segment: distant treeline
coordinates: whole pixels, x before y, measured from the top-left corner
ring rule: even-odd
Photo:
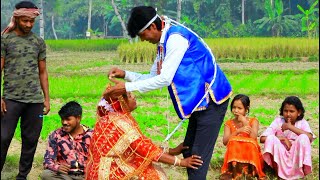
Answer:
[[[90,32],[90,38],[101,38],[113,36],[126,36],[123,24],[127,22],[132,8],[141,5],[146,5],[156,7],[158,15],[165,15],[186,25],[204,38],[237,37],[307,37],[319,37],[319,5],[318,0],[142,0],[74,0],[32,0],[39,7],[43,9],[43,15],[44,39],[82,39],[86,38],[86,32]],[[1,0],[1,29],[3,29],[8,25],[15,4],[21,0]],[[40,17],[38,17],[35,26],[33,30],[40,35]],[[116,10],[120,14],[115,14]]]

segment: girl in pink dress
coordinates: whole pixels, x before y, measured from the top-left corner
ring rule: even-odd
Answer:
[[[297,179],[302,178],[308,174],[312,172],[311,149],[311,143],[316,137],[312,132],[308,123],[305,119],[303,119],[305,110],[299,98],[294,96],[288,96],[283,102],[280,109],[280,117],[276,118],[271,124],[263,133],[260,138],[260,142],[264,143],[264,147],[263,158],[266,163],[274,169],[275,169],[279,178],[286,179]]]

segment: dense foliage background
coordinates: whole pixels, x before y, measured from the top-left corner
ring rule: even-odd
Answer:
[[[166,15],[183,23],[205,38],[228,37],[278,36],[293,37],[319,37],[319,7],[318,0],[200,0],[114,0],[33,0],[39,7],[43,7],[43,21],[44,35],[45,39],[73,39],[86,38],[86,31],[91,31],[91,38],[97,38],[126,36],[124,26],[120,26],[126,24],[131,8],[138,5],[150,5],[157,8],[160,15]],[[15,5],[19,0],[1,0],[1,29],[4,29],[8,23]],[[33,30],[40,34],[39,20]],[[118,16],[115,12],[119,12]]]

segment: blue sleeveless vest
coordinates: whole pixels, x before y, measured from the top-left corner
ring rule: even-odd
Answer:
[[[189,41],[189,47],[184,56],[178,68],[171,84],[168,89],[176,112],[181,119],[189,118],[195,109],[195,111],[203,110],[207,108],[211,98],[216,104],[220,104],[227,100],[232,94],[232,89],[230,84],[226,77],[218,65],[216,64],[215,59],[211,53],[197,36],[182,26],[172,25],[166,33],[163,45],[164,49],[164,54],[166,54],[166,44],[170,35],[175,34],[181,35]]]

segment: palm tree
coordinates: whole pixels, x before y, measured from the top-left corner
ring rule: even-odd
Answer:
[[[122,19],[117,6],[114,1],[115,0],[112,0],[111,3],[114,9],[115,13],[119,20],[121,24],[123,32],[123,36],[127,37],[128,38],[131,43],[132,41],[132,39],[128,36],[128,32],[124,21]]]
[[[89,0],[89,4],[88,17],[88,26],[87,31],[90,32],[91,30],[91,19],[92,5],[92,0]]]
[[[302,31],[306,31],[309,38],[313,37],[312,36],[313,33],[315,37],[317,36],[317,32],[319,25],[319,9],[315,6],[318,4],[318,0],[316,0],[311,6],[309,9],[303,9],[303,7],[299,5],[297,5],[297,8],[303,13],[297,16],[302,19],[301,20]]]
[[[298,24],[296,20],[296,17],[292,15],[283,15],[283,5],[282,0],[275,0],[274,3],[274,9],[270,1],[265,1],[266,16],[262,18],[255,21],[253,23],[257,24],[259,29],[263,29],[265,28],[269,31],[271,30],[273,36],[279,37],[285,29],[285,31],[290,31],[290,30],[295,28]]]

